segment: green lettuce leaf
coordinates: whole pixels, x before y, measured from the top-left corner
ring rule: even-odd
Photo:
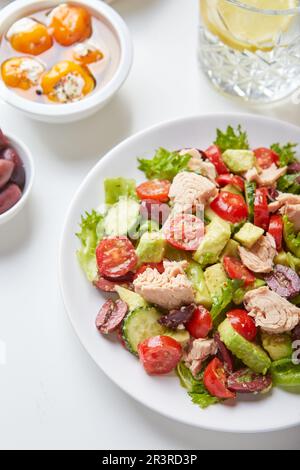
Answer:
[[[295,173],[297,174],[291,174],[285,175],[279,178],[277,185],[277,189],[282,192],[296,194],[300,194],[300,173]]]
[[[232,126],[228,126],[226,131],[224,132],[217,128],[217,136],[214,144],[218,146],[221,150],[223,152],[230,149],[242,149],[244,150],[249,149],[248,137],[246,132],[243,131],[240,124],[235,131]]]
[[[191,398],[193,403],[198,405],[200,408],[204,409],[214,404],[219,403],[219,399],[210,395],[206,392],[206,393],[199,394],[199,393],[188,392],[188,394]]]
[[[300,258],[300,232],[296,233],[295,233],[294,229],[294,225],[288,219],[286,215],[283,216],[284,227],[283,232],[284,238],[286,245],[290,252],[296,256],[298,258]]]
[[[152,159],[145,159],[139,158],[139,169],[144,172],[148,179],[166,179],[172,181],[175,176],[180,172],[187,169],[188,163],[192,156],[188,155],[181,155],[177,152],[170,152],[163,148],[159,148],[155,155]]]
[[[120,177],[115,178],[106,178],[104,181],[105,196],[105,200],[106,204],[114,204],[118,202],[121,197],[126,197],[134,199],[137,199],[136,188],[136,183],[134,179],[128,179]]]
[[[297,272],[299,272],[300,270],[300,258],[299,258],[295,256],[291,253],[290,252],[286,252],[282,250],[282,251],[278,253],[276,257],[274,258],[274,262],[275,264],[279,264],[290,267],[292,269]]]
[[[194,378],[189,369],[185,366],[183,362],[181,362],[177,365],[176,372],[180,380],[181,385],[186,389],[193,403],[199,405],[202,409],[206,408],[211,405],[221,401],[217,398],[212,396],[206,389],[203,383],[202,377],[197,380]]]
[[[297,144],[291,143],[287,143],[286,145],[282,145],[278,143],[275,143],[270,147],[274,152],[278,154],[280,162],[280,167],[286,166],[296,161],[296,153],[295,149],[297,146]]]
[[[89,281],[93,282],[97,277],[98,272],[97,267],[95,251],[98,243],[102,237],[102,231],[98,228],[102,226],[103,216],[94,210],[90,213],[86,212],[85,215],[81,217],[80,231],[76,235],[81,242],[81,246],[79,250],[77,250],[77,258]]]
[[[256,279],[254,283],[251,285],[247,287],[240,287],[235,290],[234,290],[232,298],[233,302],[235,305],[239,305],[243,303],[244,298],[245,294],[251,290],[256,289],[265,285],[266,283],[264,280],[260,279]]]
[[[234,293],[243,285],[243,281],[238,280],[234,280],[228,279],[226,285],[221,289],[221,293],[217,296],[213,297],[213,301],[212,305],[211,314],[213,321],[216,326],[222,318],[222,315],[227,308],[233,300]]]

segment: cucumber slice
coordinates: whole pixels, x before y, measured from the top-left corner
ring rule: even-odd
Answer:
[[[136,355],[137,353],[138,344],[148,338],[159,335],[169,336],[173,338],[183,345],[187,343],[190,337],[188,332],[185,330],[171,331],[158,323],[158,319],[162,316],[155,308],[151,307],[143,308],[139,308],[129,313],[124,320],[122,330],[122,335],[127,347],[129,351]]]
[[[157,322],[161,315],[155,308],[148,307],[150,308],[139,308],[129,313],[126,317],[123,323],[122,334],[128,348],[133,354],[137,354],[137,348],[139,343],[150,337],[159,335],[163,335],[165,331],[164,327]]]
[[[106,236],[120,236],[130,234],[137,230],[139,224],[140,218],[140,207],[139,203],[132,199],[126,198],[120,198],[120,200],[109,209],[105,217],[104,222],[104,229]]]

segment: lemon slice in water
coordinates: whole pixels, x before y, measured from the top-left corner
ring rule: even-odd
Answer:
[[[203,20],[206,26],[211,32],[219,37],[224,43],[233,48],[240,50],[246,49],[254,51],[259,49],[262,50],[269,50],[273,48],[280,33],[286,32],[289,28],[295,16],[286,14],[278,15],[269,15],[258,12],[251,11],[232,4],[225,0],[200,0],[200,7]],[[260,9],[275,10],[285,10],[295,8],[298,4],[297,0],[241,0],[241,3]]]

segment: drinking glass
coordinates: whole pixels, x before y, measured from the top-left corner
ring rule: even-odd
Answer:
[[[202,68],[211,81],[219,90],[231,95],[248,101],[264,103],[272,102],[286,97],[295,91],[300,85],[300,0],[200,0],[199,59]]]

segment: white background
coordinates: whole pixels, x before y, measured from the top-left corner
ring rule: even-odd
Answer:
[[[227,99],[214,91],[199,71],[196,58],[196,47],[198,12],[196,0],[118,0],[114,5],[126,21],[133,35],[135,50],[134,66],[126,84],[112,102],[103,110],[88,120],[70,125],[48,125],[32,121],[0,102],[0,125],[4,131],[14,133],[30,146],[36,163],[36,179],[31,199],[22,213],[0,229],[0,340],[5,341],[7,349],[7,364],[0,366],[0,448],[55,448],[146,449],[277,448],[300,449],[300,428],[260,435],[233,435],[203,431],[175,423],[152,412],[132,400],[111,383],[95,365],[81,346],[71,327],[63,306],[58,284],[57,267],[58,244],[66,210],[76,189],[86,174],[109,149],[126,137],[154,123],[186,115],[220,111],[244,111],[262,113],[300,124],[300,105],[292,104],[291,100],[272,107],[255,109]],[[1,6],[8,2],[0,1]]]

